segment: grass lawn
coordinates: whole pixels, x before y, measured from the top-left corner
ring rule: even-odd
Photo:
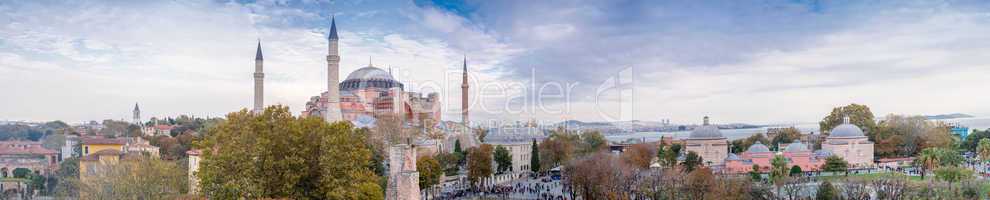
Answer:
[[[900,175],[899,173],[889,172],[882,173],[870,173],[850,174],[846,177],[844,173],[839,173],[832,175],[827,175],[827,173],[823,173],[819,178],[823,180],[827,180],[831,181],[840,180],[848,178],[859,178],[867,180],[873,180],[879,178],[895,175]],[[919,176],[912,176],[908,177],[910,181],[915,182],[922,182],[931,178],[935,178],[933,176],[927,175],[924,180]]]

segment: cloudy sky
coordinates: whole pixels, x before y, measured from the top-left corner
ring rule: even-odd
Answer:
[[[106,119],[128,119],[135,101],[140,104],[145,117],[178,115],[217,116],[251,106],[253,62],[256,40],[261,39],[265,55],[266,104],[285,104],[298,114],[309,97],[320,93],[326,86],[326,34],[331,16],[336,16],[341,40],[341,77],[370,62],[379,67],[390,67],[410,91],[442,93],[446,119],[459,121],[460,67],[463,57],[467,56],[472,86],[472,118],[482,120],[650,120],[669,119],[676,123],[696,123],[706,114],[718,122],[781,123],[818,121],[834,107],[852,103],[868,104],[877,115],[961,113],[990,116],[990,4],[983,1],[830,1],[801,0],[717,1],[430,1],[328,1],[322,0],[220,1],[173,0],[164,1],[0,1],[0,91],[0,120],[65,120],[69,122]]]

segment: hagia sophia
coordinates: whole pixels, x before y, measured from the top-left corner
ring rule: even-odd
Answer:
[[[423,94],[406,90],[405,85],[394,77],[391,72],[375,66],[371,63],[348,74],[342,82],[338,81],[340,56],[338,48],[339,37],[337,31],[335,19],[331,19],[331,25],[327,38],[328,42],[327,67],[327,89],[316,96],[312,96],[306,103],[300,116],[321,116],[329,122],[347,120],[358,126],[374,126],[375,120],[387,116],[396,117],[408,126],[415,126],[432,127],[441,122],[441,104],[439,94],[435,92]],[[254,111],[263,110],[263,78],[263,55],[260,40],[256,52],[256,60],[254,77],[255,81]],[[466,91],[462,93],[464,102],[462,106],[464,118],[462,123],[467,124]],[[464,83],[461,88],[467,90],[467,66],[465,57],[464,64]]]

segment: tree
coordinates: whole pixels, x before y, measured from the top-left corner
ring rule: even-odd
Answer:
[[[691,171],[688,175],[687,182],[688,184],[686,188],[688,199],[709,199],[712,197],[710,195],[706,195],[715,189],[715,179],[710,169],[705,167],[703,167],[696,170]]]
[[[597,131],[586,131],[581,134],[581,139],[583,143],[582,147],[579,153],[583,155],[591,153],[607,148],[607,141],[601,133]]]
[[[771,163],[770,180],[776,183],[783,181],[784,178],[788,176],[788,171],[786,158],[781,155],[777,155],[772,158]]]
[[[563,164],[573,159],[577,143],[578,143],[579,139],[578,135],[575,135],[564,129],[557,129],[546,139],[541,143],[538,144],[540,150],[541,165],[545,168],[552,168]]]
[[[978,156],[983,162],[987,162],[990,158],[990,138],[981,138],[979,142],[977,147],[976,148],[976,152]]]
[[[673,166],[677,164],[677,158],[681,152],[682,148],[682,144],[674,144],[669,147],[669,149],[664,156],[665,163],[669,166]]]
[[[769,142],[771,150],[779,150],[779,144],[788,144],[796,140],[800,139],[801,135],[800,131],[793,127],[788,128],[778,129],[778,132],[774,136],[770,143]]]
[[[869,132],[871,132],[876,125],[873,114],[867,105],[851,104],[850,105],[833,108],[832,112],[819,123],[821,132],[827,132],[831,130],[835,127],[842,124],[844,117],[849,117],[851,123],[858,126],[866,131],[869,137]],[[870,140],[875,139],[871,137]]]
[[[844,172],[846,171],[848,167],[848,163],[842,158],[838,156],[834,155],[833,155],[826,158],[826,161],[823,167],[822,167],[824,171],[831,172]]]
[[[752,181],[758,181],[762,180],[762,177],[760,171],[760,167],[759,165],[754,163],[750,172],[749,173],[750,177]]]
[[[444,171],[447,176],[453,176],[457,174],[458,170],[458,163],[461,158],[459,158],[459,154],[442,152],[435,156],[436,159],[441,167]]]
[[[80,199],[174,199],[186,194],[188,186],[188,176],[183,162],[161,160],[144,157],[137,157],[122,160],[116,164],[101,166],[99,173],[90,174],[86,180],[79,182]]]
[[[362,130],[353,128],[349,122],[339,122],[331,124],[318,117],[294,117],[286,106],[270,106],[260,113],[252,113],[244,109],[227,115],[226,120],[209,129],[204,139],[196,144],[197,149],[201,149],[203,153],[199,171],[196,175],[200,180],[202,193],[212,199],[248,199],[271,198],[306,199],[382,199],[384,195],[372,166],[372,152],[366,139],[368,133]]]
[[[484,138],[487,136],[490,130],[482,128],[478,127],[480,128],[475,128],[474,131],[479,139],[477,140],[483,143],[485,142]]]
[[[483,179],[492,175],[492,159],[493,149],[491,145],[487,144],[483,144],[479,146],[469,149],[467,158],[468,178],[471,183],[477,183]]]
[[[416,167],[419,174],[419,189],[426,189],[440,182],[440,178],[443,173],[440,163],[432,157],[426,156],[422,156],[417,159]]]
[[[732,148],[732,152],[737,154],[743,152],[750,146],[758,141],[764,144],[771,144],[771,141],[768,139],[766,137],[763,133],[758,133],[747,138],[734,140],[731,142]]]
[[[790,168],[789,176],[794,176],[801,175],[803,172],[801,167],[797,165],[795,165]]]
[[[531,150],[530,170],[535,173],[540,171],[541,170],[539,152],[539,147],[537,144],[537,140],[533,139],[531,147],[532,152]]]
[[[926,172],[934,169],[938,167],[941,162],[941,158],[939,158],[940,152],[936,149],[933,148],[929,149],[924,149],[917,157],[914,161],[914,166],[920,166],[921,170],[921,175],[922,179],[924,179]]]
[[[973,171],[960,167],[942,167],[935,170],[934,172],[937,178],[950,183],[950,185],[957,182],[965,180],[972,179],[973,177]]]
[[[839,199],[838,196],[839,198],[838,192],[837,192],[835,187],[830,183],[832,182],[825,180],[827,181],[822,182],[818,188],[818,190],[815,197],[816,200],[828,200]]]
[[[685,172],[689,172],[694,171],[697,167],[701,165],[703,161],[702,157],[700,156],[696,153],[692,151],[689,151],[685,157],[685,159],[681,164]]]
[[[28,175],[33,172],[29,169],[25,168],[15,168],[12,172],[13,177],[18,178],[27,178]]]
[[[494,155],[494,159],[497,165],[497,173],[500,174],[509,171],[513,171],[512,166],[512,155],[506,147],[500,145],[495,148]]]
[[[456,153],[462,153],[462,148],[460,142],[460,140],[455,140],[455,142],[453,152]]]
[[[631,146],[622,153],[621,156],[624,161],[634,167],[641,169],[648,169],[652,161],[655,156],[654,153],[655,151],[653,145],[646,143],[639,143]]]

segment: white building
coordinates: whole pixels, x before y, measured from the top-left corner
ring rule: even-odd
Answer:
[[[494,147],[501,146],[508,149],[512,157],[512,166],[510,171],[517,173],[521,173],[531,171],[531,167],[530,164],[532,156],[532,144],[535,139],[538,144],[546,138],[543,131],[539,129],[531,127],[514,127],[512,128],[502,128],[492,129],[489,134],[485,137],[484,143],[492,145]],[[493,161],[493,167],[496,166]]]

